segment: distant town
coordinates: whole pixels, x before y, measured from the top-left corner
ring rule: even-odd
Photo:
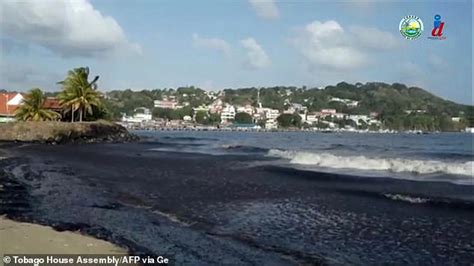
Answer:
[[[300,130],[331,132],[379,132],[383,133],[404,132],[418,133],[444,131],[460,131],[473,132],[472,106],[462,105],[441,99],[419,88],[409,88],[402,84],[368,83],[349,84],[344,82],[327,88],[284,87],[227,89],[216,91],[207,91],[192,86],[173,89],[163,89],[135,91],[130,90],[103,92],[104,106],[95,112],[130,129],[155,130],[234,130],[257,131]],[[3,92],[0,96],[0,122],[14,121],[14,109],[21,104],[24,94]],[[49,93],[44,104],[55,111],[60,108],[55,93]]]
[[[317,112],[308,112],[308,108],[302,104],[296,103],[286,102],[286,108],[282,111],[263,106],[258,95],[257,102],[257,106],[248,105],[234,105],[226,103],[222,100],[224,92],[212,92],[205,92],[209,98],[213,100],[212,104],[199,106],[192,108],[193,115],[186,115],[181,119],[169,120],[165,118],[159,118],[153,117],[151,110],[145,107],[139,107],[134,110],[134,115],[130,116],[124,115],[121,120],[122,124],[128,127],[149,128],[192,128],[201,125],[200,129],[220,129],[257,130],[261,129],[270,130],[277,130],[279,127],[296,129],[302,126],[308,129],[321,130],[356,131],[360,126],[364,125],[364,131],[373,130],[389,132],[380,128],[382,122],[377,119],[378,113],[374,111],[368,115],[352,115],[338,112],[336,109],[322,109]],[[170,96],[160,100],[154,100],[154,108],[177,110],[189,106],[189,102],[178,102],[175,96]],[[200,113],[204,119],[206,116],[217,115],[220,123],[210,126],[203,127],[199,120]],[[358,101],[347,99],[342,99],[334,97],[331,101],[343,103],[348,106],[355,107],[358,105]],[[341,128],[337,120],[349,120],[353,122],[355,126],[347,125]],[[183,97],[189,96],[183,93]],[[287,117],[285,122],[284,117]]]

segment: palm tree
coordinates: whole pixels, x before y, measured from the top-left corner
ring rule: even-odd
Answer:
[[[46,97],[42,91],[38,88],[34,88],[26,95],[21,106],[15,110],[15,116],[18,120],[27,121],[44,121],[57,120],[62,116],[60,114],[54,111],[44,108]]]
[[[91,82],[88,81],[89,73],[89,68],[82,67],[69,71],[65,80],[57,83],[63,85],[63,91],[58,96],[61,105],[65,108],[66,112],[71,111],[71,122],[74,122],[75,116],[75,112],[79,111],[79,121],[82,122],[83,118],[88,114],[93,115],[93,106],[98,107],[101,105],[100,94],[97,90],[97,85],[96,83],[100,76],[96,76]]]

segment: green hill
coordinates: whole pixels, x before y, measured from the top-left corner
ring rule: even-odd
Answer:
[[[224,89],[222,94],[217,95],[225,102],[234,105],[248,105],[257,106],[258,100],[258,91],[260,91],[260,101],[263,106],[281,110],[285,110],[290,103],[298,103],[307,107],[309,112],[315,112],[325,108],[333,108],[342,113],[367,115],[373,112],[377,112],[385,127],[395,129],[445,130],[445,131],[462,129],[466,126],[473,126],[473,106],[459,104],[439,97],[417,87],[408,87],[400,83],[389,84],[377,82],[349,84],[343,81],[334,86],[328,86],[322,89],[316,88],[278,86],[274,87],[254,88]],[[135,91],[128,90],[108,92],[106,104],[110,114],[114,117],[120,117],[120,113],[131,113],[136,108],[141,106],[153,108],[153,101],[172,96],[181,103],[188,103],[188,108],[180,113],[190,113],[190,108],[211,103],[212,99],[202,89],[193,87],[182,87],[177,89],[162,89]],[[349,106],[340,102],[330,100],[335,97],[359,102],[356,106]],[[460,117],[460,122],[453,121],[452,117]]]

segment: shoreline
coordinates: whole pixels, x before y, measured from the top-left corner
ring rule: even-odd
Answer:
[[[25,217],[8,214],[8,205],[16,202],[21,204],[21,199],[24,195],[17,194],[10,198],[11,191],[6,191],[5,188],[13,184],[4,176],[7,174],[2,171],[0,173],[0,207],[1,211],[0,216],[0,239],[8,239],[8,244],[2,240],[0,243],[0,254],[98,254],[124,255],[129,253],[127,249],[116,245],[110,242],[88,235],[81,234],[78,230],[58,230],[53,227],[45,225],[41,223]],[[4,146],[0,145],[0,161],[9,159],[4,149]]]
[[[9,219],[4,216],[0,216],[0,239],[8,239],[8,243],[3,241],[0,245],[0,254],[108,254],[123,255],[128,254],[128,251],[109,242],[70,231],[58,231],[51,227],[32,223],[21,222]]]
[[[160,144],[144,143],[77,145],[13,145],[6,149],[10,158],[0,161],[0,184],[6,184],[10,195],[20,195],[11,199],[14,204],[1,208],[0,213],[10,212],[9,217],[51,226],[58,230],[77,231],[126,247],[132,253],[171,256],[177,264],[194,265],[199,264],[218,265],[224,262],[228,264],[292,265],[305,264],[371,264],[382,261],[395,263],[405,262],[414,264],[431,259],[448,264],[457,256],[461,262],[471,258],[465,249],[471,234],[465,234],[468,221],[472,218],[472,205],[460,204],[412,203],[401,198],[397,192],[425,195],[467,193],[472,190],[461,186],[428,182],[423,184],[398,180],[377,180],[289,170],[263,166],[244,166],[259,158],[249,155],[243,156],[233,155],[219,156],[149,151],[149,144],[153,147]],[[433,243],[421,238],[412,238],[421,231],[429,235],[442,230],[443,234]],[[1,170],[15,174],[7,180],[1,178]],[[416,253],[419,246],[426,246],[427,253]],[[418,226],[434,219],[437,223]],[[445,246],[455,240],[456,246]],[[394,246],[390,244],[399,241],[401,246]],[[297,226],[299,231],[292,231],[293,226]],[[443,228],[438,228],[436,224],[443,224]],[[345,244],[346,250],[338,249]],[[380,193],[390,193],[388,197]]]

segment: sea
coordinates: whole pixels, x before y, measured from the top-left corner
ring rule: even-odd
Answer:
[[[206,205],[201,212],[207,220],[213,221],[212,234],[243,238],[253,245],[269,251],[282,253],[299,259],[302,264],[317,264],[320,257],[322,264],[339,265],[468,265],[474,264],[474,179],[473,134],[455,133],[409,134],[282,132],[142,131],[138,132],[148,144],[144,146],[149,152],[188,154],[194,154],[197,160],[202,156],[213,156],[221,161],[236,161],[229,166],[233,168],[234,177],[227,174],[225,178],[236,178],[257,184],[262,180],[266,183],[274,184],[261,191],[262,199],[237,201],[220,206]],[[281,197],[264,199],[273,186],[282,193]],[[204,174],[214,176],[224,172],[219,168],[214,174],[211,169]],[[247,158],[244,165],[239,158]]]
[[[27,192],[28,208],[18,209],[17,205],[4,207],[11,215],[69,230],[78,230],[128,247],[134,252],[170,256],[176,265],[474,265],[474,224],[473,135],[460,133],[407,134],[286,132],[188,131],[135,131],[141,138],[140,142],[90,145],[21,145],[16,148],[18,166],[10,166],[13,178],[4,181],[8,199],[16,199],[22,190]]]
[[[154,140],[157,146],[150,150],[208,154],[217,155],[250,155],[270,159],[259,163],[278,165],[284,167],[318,172],[343,174],[348,176],[403,179],[422,182],[430,181],[437,182],[446,182],[454,184],[470,186],[474,185],[474,163],[473,144],[474,134],[464,133],[450,133],[416,134],[402,133],[398,134],[360,133],[274,132],[240,132],[232,131],[228,132],[204,131],[137,131],[136,133],[150,140]]]

